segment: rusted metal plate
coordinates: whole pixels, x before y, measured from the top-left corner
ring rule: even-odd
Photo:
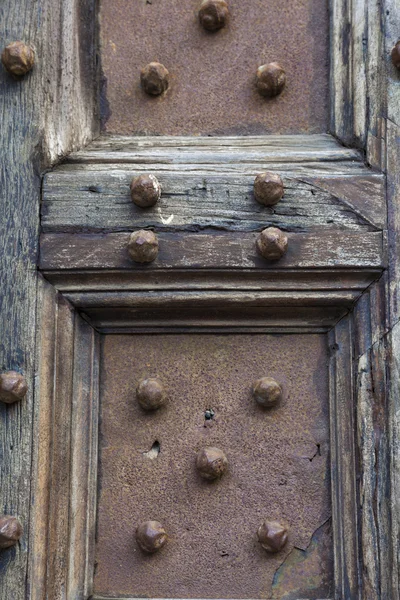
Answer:
[[[332,591],[332,542],[329,523],[330,519],[327,353],[326,338],[322,335],[175,334],[157,335],[105,335],[102,349],[100,478],[95,586],[95,593],[102,596],[128,596],[186,598],[329,598]],[[135,391],[138,380],[157,375],[169,391],[170,403],[155,412],[144,412],[136,402]],[[211,483],[201,479],[196,471],[196,452],[206,446],[216,446],[224,451],[229,461],[228,470],[219,481]],[[140,551],[135,540],[135,528],[145,520],[160,520],[169,535],[169,542],[159,553],[149,556]],[[288,545],[279,554],[269,555],[257,542],[257,529],[265,518],[287,523],[290,529]],[[277,407],[265,410],[259,407],[251,396],[251,384],[262,375],[275,378],[283,387],[283,400]]]
[[[314,133],[327,131],[329,106],[328,97],[329,32],[328,25],[328,0],[253,0],[249,2],[229,0],[230,17],[227,26],[214,33],[207,32],[200,26],[197,15],[200,0],[135,0],[129,3],[124,0],[101,0],[101,15],[102,64],[106,81],[103,115],[107,132],[144,134],[199,135],[286,133]],[[254,84],[257,69],[261,64],[279,62],[286,70],[287,84],[282,94],[274,98],[265,98],[259,95]],[[140,70],[151,61],[163,63],[170,72],[170,87],[162,96],[150,97],[140,87]]]

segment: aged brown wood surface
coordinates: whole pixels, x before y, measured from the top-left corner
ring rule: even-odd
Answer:
[[[170,138],[168,144],[163,138],[147,139],[142,137],[121,143],[117,140],[105,147],[95,142],[83,153],[73,155],[68,162],[45,176],[43,189],[42,226],[44,232],[72,232],[120,231],[143,227],[154,227],[165,230],[191,229],[257,230],[268,225],[277,226],[289,231],[308,231],[322,228],[364,230],[383,229],[386,224],[384,176],[365,167],[357,155],[349,156],[349,151],[326,136],[315,136],[316,148],[311,148],[308,141],[303,143],[295,136],[286,136],[285,140],[274,146],[275,141],[268,138],[252,138],[255,147],[249,147],[249,139],[219,138],[207,143],[207,139],[193,139],[191,144],[183,138]],[[266,168],[278,172],[283,179],[285,190],[283,199],[273,208],[258,205],[254,197],[253,188],[255,175]],[[155,207],[144,210],[134,205],[130,199],[129,186],[131,179],[143,172],[150,172],[157,176],[162,189],[162,197]],[[87,162],[87,155],[95,162]]]
[[[66,598],[87,598],[91,592],[93,569],[97,469],[98,371],[99,340],[94,330],[78,316],[71,305],[47,283],[39,280],[38,302],[42,308],[43,319],[38,328],[37,385],[35,391],[40,397],[40,404],[36,407],[34,425],[37,434],[34,439],[30,571],[31,586],[28,598],[34,600]]]
[[[58,158],[91,138],[96,125],[96,101],[94,41],[95,19],[91,0],[78,3],[74,1],[21,0],[17,2],[5,0],[0,9],[0,22],[2,46],[14,40],[22,40],[34,46],[36,53],[36,67],[21,81],[14,80],[0,68],[0,107],[2,142],[0,150],[1,182],[0,274],[1,278],[0,321],[1,340],[0,349],[0,368],[21,370],[27,378],[29,389],[27,397],[19,404],[0,407],[0,433],[2,452],[0,471],[0,507],[2,512],[18,515],[26,531],[18,546],[2,552],[0,558],[0,599],[5,600],[24,600],[29,596],[31,588],[27,573],[29,542],[30,488],[33,402],[34,403],[36,279],[39,216],[40,171]]]

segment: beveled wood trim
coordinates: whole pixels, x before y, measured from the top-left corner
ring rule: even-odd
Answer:
[[[99,336],[76,312],[72,306],[47,283],[41,281],[39,297],[40,327],[38,331],[38,378],[35,392],[37,401],[34,429],[37,433],[34,439],[33,484],[31,523],[30,576],[32,581],[29,598],[33,600],[64,598],[71,600],[88,597],[91,592],[93,570],[96,498],[98,391],[98,366]]]
[[[330,21],[331,39],[330,51],[331,59],[330,77],[331,101],[331,130],[344,144],[367,148],[368,158],[373,166],[381,167],[383,158],[381,122],[385,114],[385,70],[383,64],[384,12],[385,8],[379,0],[330,0],[331,17]],[[395,0],[391,4],[395,12]]]
[[[95,484],[97,467],[98,371],[99,336],[75,311],[79,310],[92,319],[96,310],[103,311],[109,321],[105,324],[94,318],[95,325],[105,333],[113,330],[110,323],[127,299],[133,304],[128,321],[120,320],[116,331],[126,333],[133,331],[231,332],[252,331],[262,334],[271,331],[282,307],[261,306],[270,298],[263,292],[239,293],[234,289],[225,289],[219,300],[226,314],[225,320],[210,306],[206,295],[203,303],[200,291],[190,294],[171,291],[167,294],[146,292],[99,294],[76,292],[67,297],[78,305],[76,309],[48,283],[42,282],[39,304],[45,316],[39,334],[42,350],[39,359],[37,428],[41,432],[37,440],[34,466],[37,474],[32,519],[33,540],[31,569],[38,579],[37,592],[32,595],[32,600],[44,600],[49,591],[56,593],[64,586],[66,600],[87,599],[91,593],[91,581],[94,566]],[[307,332],[328,331],[330,350],[330,408],[332,499],[335,554],[335,600],[351,599],[370,600],[367,577],[372,581],[377,569],[371,563],[366,571],[363,566],[373,545],[375,521],[371,522],[371,512],[375,505],[374,472],[369,437],[372,433],[374,408],[365,403],[368,381],[360,378],[360,389],[356,392],[352,358],[358,347],[363,352],[367,342],[380,336],[377,329],[382,297],[382,282],[378,282],[365,293],[375,302],[375,310],[365,310],[363,295],[356,316],[360,323],[355,327],[353,315],[344,309],[328,324],[330,311],[340,299],[339,295],[325,298],[326,306],[311,306],[316,297],[323,301],[324,291],[314,298],[305,291],[304,302],[310,306],[289,307],[278,329],[282,334],[296,331],[296,322],[306,310],[314,311],[314,321],[308,316],[298,331]],[[182,323],[190,305],[196,306],[191,326],[181,327],[173,315],[175,293],[178,313]],[[367,314],[371,315],[371,334],[367,335],[360,319]],[[378,526],[382,527],[388,512],[382,505]],[[357,445],[362,461],[359,465],[356,453],[356,422],[359,432]],[[362,495],[356,484],[359,468],[362,475]],[[380,461],[385,462],[386,446],[381,444]],[[383,577],[385,564],[382,557],[378,566]],[[161,310],[157,330],[154,310]],[[146,317],[142,319],[140,307],[134,306],[138,298]],[[381,472],[379,485],[385,486],[385,473]],[[357,371],[363,364],[361,357],[354,367]],[[210,297],[213,304],[218,296],[215,291]],[[361,524],[361,537],[358,536],[358,517]],[[182,307],[182,300],[190,304]],[[55,565],[63,565],[60,572]],[[235,313],[236,303],[240,310]]]
[[[358,508],[356,493],[356,484],[357,466],[355,453],[354,432],[354,384],[352,366],[352,350],[353,346],[351,322],[351,318],[347,317],[339,322],[329,335],[329,345],[331,354],[330,367],[330,414],[331,460],[332,514],[334,537],[334,558],[335,598],[345,599],[355,599],[360,596],[359,581],[358,518]]]

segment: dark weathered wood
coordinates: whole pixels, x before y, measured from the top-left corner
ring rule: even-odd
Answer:
[[[385,195],[383,176],[364,169],[364,174],[339,174],[312,179],[313,169],[309,168],[307,176],[286,171],[280,171],[285,187],[284,197],[275,207],[269,208],[260,205],[254,198],[253,187],[256,172],[243,174],[243,167],[238,166],[236,171],[228,174],[185,172],[158,172],[154,163],[151,169],[159,180],[162,188],[162,197],[155,207],[144,210],[134,205],[130,198],[129,183],[141,172],[123,164],[119,170],[111,170],[103,165],[98,170],[66,167],[61,167],[45,177],[43,189],[42,216],[42,231],[47,232],[72,232],[123,231],[133,228],[154,227],[158,230],[196,230],[208,228],[226,230],[254,231],[269,225],[280,227],[288,231],[312,231],[325,229],[346,229],[363,231],[382,229],[385,225]]]
[[[308,332],[327,332],[348,312],[347,308],[332,306],[311,306],[285,307],[281,303],[271,306],[248,307],[244,304],[234,308],[225,309],[220,306],[209,305],[203,310],[195,307],[183,308],[177,308],[173,307],[167,311],[165,305],[162,309],[150,308],[125,308],[114,307],[88,308],[84,309],[85,315],[96,329],[104,333],[126,333],[136,331],[147,333],[161,331],[178,331],[184,333],[190,333],[206,329],[211,332],[215,330],[229,332],[232,328],[239,327],[241,331],[254,332],[267,331],[271,332],[292,333],[297,331]]]
[[[344,143],[361,147],[367,147],[369,162],[375,166],[380,167],[382,163],[382,147],[381,119],[384,114],[384,93],[382,59],[382,24],[384,19],[382,5],[378,0],[363,1],[331,0],[331,131]]]
[[[390,491],[391,505],[390,516],[391,520],[387,538],[387,545],[390,561],[390,578],[387,585],[392,598],[398,600],[400,596],[400,507],[399,499],[400,495],[400,408],[399,404],[400,392],[400,325],[398,322],[389,333],[387,337],[388,355],[387,355],[390,372],[388,383],[388,406],[387,410],[388,420],[389,463],[390,467]]]
[[[358,539],[357,533],[358,509],[356,495],[356,465],[354,431],[354,407],[352,357],[352,335],[351,322],[348,317],[339,322],[329,336],[329,344],[331,353],[330,372],[330,383],[331,419],[330,423],[331,443],[331,474],[332,496],[332,510],[334,537],[334,552],[335,596],[339,598],[358,598],[359,570]]]
[[[70,505],[68,578],[67,582],[68,598],[87,598],[91,595],[94,565],[94,552],[96,517],[97,475],[98,419],[99,410],[98,401],[100,339],[94,330],[81,318],[77,318],[74,345],[74,362],[71,429],[71,485],[69,497]]]
[[[54,284],[57,289],[63,292],[75,292],[79,293],[101,291],[118,292],[156,290],[154,289],[183,291],[198,290],[220,290],[222,286],[224,290],[293,291],[320,291],[345,292],[349,291],[360,296],[372,282],[380,277],[382,269],[355,269],[337,268],[333,270],[315,269],[307,269],[282,271],[276,269],[247,269],[233,270],[219,269],[215,270],[209,269],[198,271],[191,269],[163,269],[152,271],[146,270],[136,271],[133,278],[131,271],[102,269],[92,270],[89,274],[86,270],[70,271],[57,270],[43,272],[47,279]]]
[[[70,234],[44,234],[41,238],[41,249],[40,266],[42,270],[79,269],[129,269],[133,271],[166,268],[244,268],[277,269],[278,263],[268,262],[257,254],[255,243],[258,234],[235,232],[231,233],[196,234],[163,233],[159,235],[159,255],[153,263],[146,265],[135,263],[130,259],[126,249],[130,234],[120,233],[100,235]],[[288,252],[279,262],[279,269],[298,268],[344,267],[353,268],[384,268],[386,260],[384,254],[382,234],[378,232],[365,234],[336,232],[323,234],[288,234],[289,242]]]
[[[0,368],[21,370],[27,378],[29,389],[26,399],[17,406],[1,407],[0,434],[3,450],[0,468],[0,510],[19,516],[25,528],[25,534],[18,546],[0,554],[0,599],[5,600],[24,600],[30,592],[30,584],[27,578],[27,555],[29,546],[30,481],[31,461],[35,331],[37,239],[39,226],[40,170],[91,138],[96,128],[96,57],[94,51],[96,20],[93,13],[95,2],[87,0],[78,3],[73,0],[4,0],[0,10],[0,37],[2,46],[18,39],[34,46],[36,53],[36,64],[32,72],[20,81],[14,80],[0,67],[0,105],[2,141],[0,151],[1,186],[0,261],[1,292],[0,307]]]

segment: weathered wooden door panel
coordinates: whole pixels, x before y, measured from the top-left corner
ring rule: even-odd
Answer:
[[[12,540],[6,526],[0,533],[0,600],[83,600],[118,597],[379,600],[399,600],[399,490],[398,289],[400,89],[398,68],[389,56],[400,35],[400,13],[396,0],[259,2],[218,1],[227,23],[211,34],[199,22],[197,1],[140,0],[128,3],[63,0],[6,1],[0,16],[4,44],[22,39],[35,53],[34,68],[20,80],[0,69],[0,100],[4,137],[0,154],[2,178],[1,326],[0,367],[25,378],[27,394],[1,406],[0,524],[21,523]],[[146,414],[135,404],[136,381],[150,371],[166,380],[171,401],[156,413]],[[202,482],[196,470],[196,452],[206,441],[224,448],[229,465],[220,482]],[[141,518],[159,518],[169,533],[168,545],[151,557],[142,554],[135,541],[135,527]],[[273,409],[259,410],[249,390],[255,377],[272,374],[283,383],[283,401]],[[277,555],[269,556],[257,542],[257,526],[268,517],[285,521],[290,539]],[[130,201],[130,181],[142,173],[158,177],[162,194],[155,206],[143,209]],[[276,206],[263,206],[256,201],[253,179],[264,170],[282,176],[284,195]],[[131,233],[142,228],[155,234],[159,252],[151,264],[138,264],[127,249]],[[255,85],[256,67],[272,61],[282,63],[286,76],[275,66],[277,97],[260,97]],[[279,261],[269,262],[260,251],[260,232],[274,225],[289,248]],[[145,94],[150,78],[139,70],[156,59],[169,69],[168,89],[156,98]]]
[[[331,519],[329,443],[328,341],[325,335],[221,334],[108,335],[103,338],[100,386],[101,408],[100,413],[99,482],[96,569],[94,593],[103,597],[116,595],[168,598],[290,598],[331,598],[333,591],[333,545]],[[141,551],[134,538],[137,525],[146,520],[161,521],[169,536],[167,546],[151,557]],[[228,458],[228,470],[218,482],[204,481],[196,470],[196,454],[205,447],[216,447],[223,450]],[[140,380],[157,377],[168,390],[169,402],[157,411],[145,411],[138,404],[135,391]],[[257,530],[264,520],[277,521],[289,528],[289,541],[277,555],[266,552],[257,541]],[[252,385],[258,378],[267,376],[275,379],[283,389],[283,397],[275,408],[262,408],[251,395]]]
[[[218,31],[208,32],[199,23],[198,12],[200,1],[194,0],[184,1],[137,0],[128,3],[123,0],[104,0],[100,7],[102,59],[105,80],[104,103],[108,105],[103,114],[106,132],[117,134],[161,135],[247,135],[327,132],[329,119],[329,44],[329,8],[327,0],[269,0],[267,4],[262,0],[230,0],[226,25]],[[267,99],[260,96],[254,85],[257,67],[272,62],[280,63],[286,72],[287,84],[280,97]],[[170,72],[170,83],[166,94],[156,98],[146,95],[140,85],[140,70],[153,60],[162,63]]]

